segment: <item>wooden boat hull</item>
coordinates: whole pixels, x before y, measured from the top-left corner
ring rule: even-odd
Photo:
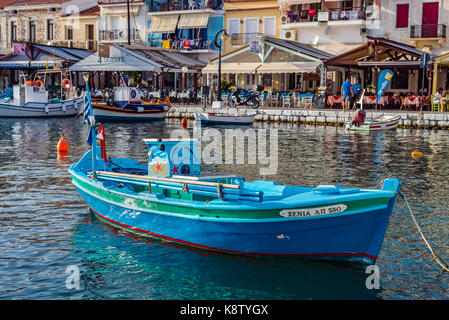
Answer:
[[[19,106],[12,105],[10,104],[0,103],[0,117],[36,118],[65,117],[74,116],[81,112],[83,108],[84,100],[82,97],[77,99],[69,100],[57,103],[27,103],[23,105]]]
[[[374,263],[381,247],[386,230],[401,184],[398,179],[387,179],[384,183],[382,190],[341,189],[343,194],[319,194],[317,189],[297,187],[285,187],[300,192],[280,200],[270,200],[270,191],[261,202],[215,200],[208,202],[192,201],[169,197],[163,194],[136,190],[124,182],[122,188],[111,182],[94,179],[84,171],[89,167],[90,151],[78,163],[74,164],[69,171],[72,176],[72,181],[88,205],[99,219],[130,232],[204,249],[234,254],[261,256],[296,256],[332,260],[342,260],[370,264]],[[335,212],[331,214],[297,216],[291,212],[326,211],[329,206],[338,207],[348,207],[342,212]],[[244,183],[247,188],[271,185],[266,181]],[[103,167],[99,161],[97,167]],[[125,159],[119,163],[126,163]]]
[[[164,119],[166,115],[169,111],[172,105],[168,104],[163,104],[151,106],[147,105],[127,107],[122,108],[93,103],[95,118],[100,121],[144,121],[153,120]]]
[[[232,124],[249,125],[253,123],[257,114],[245,115],[233,115],[213,113],[203,113],[195,112],[195,118],[196,120],[206,124]]]
[[[394,129],[399,125],[400,119],[401,119],[399,115],[395,116],[381,119],[376,121],[376,118],[374,121],[362,124],[362,125],[358,126],[352,125],[349,121],[346,125],[345,128],[350,131],[362,132],[377,131],[389,130]]]

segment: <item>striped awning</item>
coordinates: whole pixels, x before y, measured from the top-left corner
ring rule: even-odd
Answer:
[[[148,32],[151,33],[173,33],[175,32],[178,21],[179,15],[175,14],[175,15],[153,16],[151,17],[151,21],[150,26]]]
[[[202,28],[206,28],[208,23],[209,17],[209,13],[196,13],[192,14],[182,14],[178,23],[178,29]]]

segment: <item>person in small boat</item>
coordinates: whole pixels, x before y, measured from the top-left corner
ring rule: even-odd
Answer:
[[[357,126],[358,127],[364,123],[366,116],[366,112],[362,109],[358,109],[356,112],[355,116],[353,117],[351,121],[351,125]]]

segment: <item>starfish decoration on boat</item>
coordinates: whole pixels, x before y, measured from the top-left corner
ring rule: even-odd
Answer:
[[[156,175],[160,170],[163,174],[164,172],[161,167],[163,165],[161,163],[157,162],[156,167]]]
[[[180,175],[179,174],[178,169],[180,168],[175,166],[174,167],[171,171],[172,171],[173,175],[176,174]]]

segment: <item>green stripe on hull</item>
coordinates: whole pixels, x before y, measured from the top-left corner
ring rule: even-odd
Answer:
[[[284,209],[258,209],[250,210],[244,209],[236,210],[228,209],[224,210],[214,209],[194,208],[195,203],[190,207],[185,200],[180,200],[184,202],[177,204],[162,203],[162,201],[170,201],[170,198],[161,199],[161,202],[139,199],[139,193],[126,188],[120,189],[116,186],[107,190],[107,186],[103,187],[97,187],[72,174],[72,179],[75,185],[78,185],[91,194],[97,197],[124,207],[133,208],[139,210],[143,210],[185,215],[195,217],[201,216],[207,218],[211,218],[246,219],[264,219],[283,218],[279,213]],[[347,207],[347,211],[360,210],[387,205],[391,198],[377,198],[347,202],[337,202],[334,204],[345,204]],[[130,194],[120,194],[119,191],[124,193],[128,191]],[[302,209],[300,207],[291,209]],[[175,198],[174,201],[179,200]]]

